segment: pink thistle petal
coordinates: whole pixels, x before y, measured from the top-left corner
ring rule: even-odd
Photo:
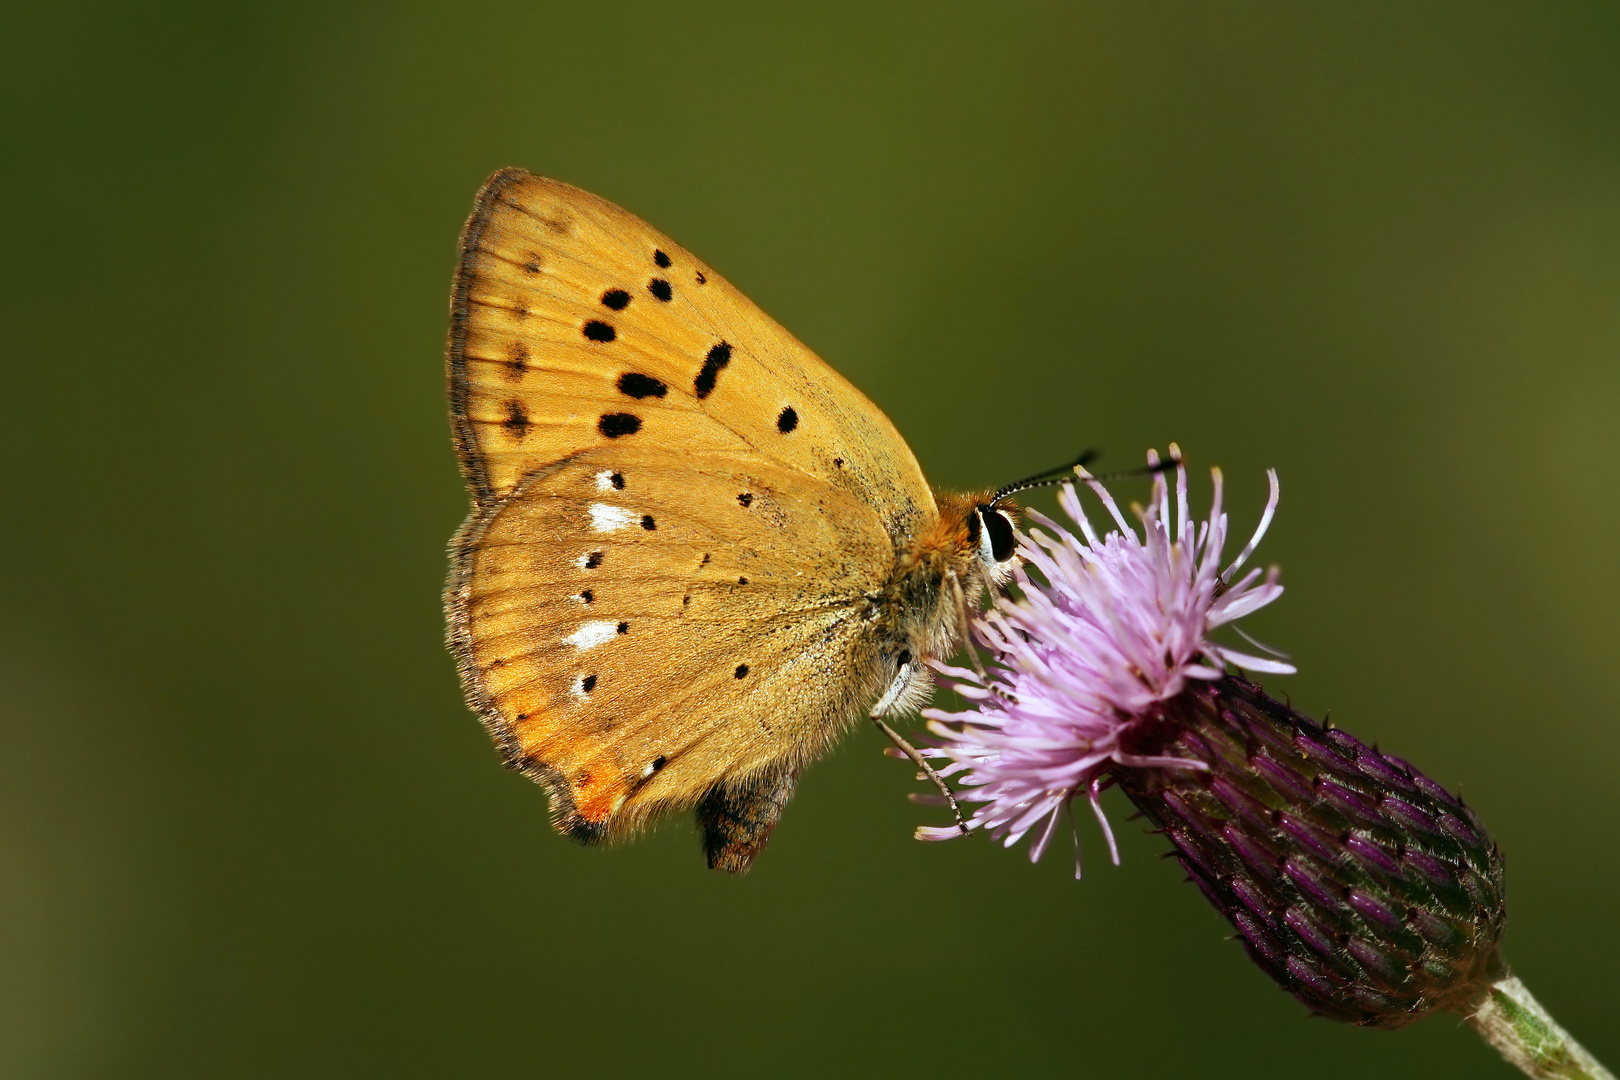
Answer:
[[[1120,856],[1115,837],[1107,817],[1100,804],[1100,797],[1102,786],[1101,778],[1095,778],[1090,786],[1089,800],[1096,818],[1107,842],[1110,851],[1111,861],[1116,866],[1120,864]],[[1077,860],[1077,879],[1079,875],[1079,865]]]
[[[1267,659],[1224,648],[1216,648],[1211,651],[1220,658],[1234,666],[1256,672],[1276,674],[1294,674],[1297,670],[1294,665],[1285,662]]]
[[[1220,679],[1225,664],[1280,674],[1294,671],[1285,661],[1251,655],[1211,641],[1211,632],[1271,603],[1283,593],[1275,571],[1252,570],[1232,582],[1273,521],[1280,492],[1274,471],[1265,512],[1246,546],[1223,573],[1219,568],[1228,529],[1220,472],[1212,471],[1212,508],[1202,522],[1190,518],[1187,477],[1178,449],[1170,448],[1176,476],[1174,500],[1164,473],[1157,474],[1146,506],[1132,507],[1141,535],[1104,485],[1079,468],[1079,479],[1098,496],[1114,528],[1099,534],[1081,507],[1077,484],[1063,485],[1057,500],[1079,534],[1035,511],[1027,516],[1042,528],[1020,534],[1018,550],[1023,562],[1013,573],[1017,596],[1002,596],[973,622],[973,639],[994,658],[984,677],[965,668],[936,663],[932,666],[971,704],[965,711],[923,710],[934,740],[926,755],[945,764],[937,771],[953,780],[959,802],[980,804],[967,824],[1011,846],[1032,833],[1031,860],[1043,855],[1073,800],[1084,793],[1107,837],[1111,858],[1118,863],[1118,848],[1098,802],[1108,769],[1115,766],[1199,769],[1201,762],[1130,754],[1121,740],[1134,724],[1162,712],[1157,706],[1183,692],[1191,681]],[[919,839],[949,839],[959,829],[923,827]]]

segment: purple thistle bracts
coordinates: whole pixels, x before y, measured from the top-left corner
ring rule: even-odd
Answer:
[[[1342,731],[1324,728],[1266,696],[1253,684],[1230,677],[1191,688],[1135,727],[1125,741],[1139,754],[1197,760],[1205,769],[1113,768],[1109,775],[1170,841],[1189,878],[1233,925],[1253,961],[1316,1014],[1367,1026],[1394,1028],[1415,1021],[1436,1008],[1461,1008],[1499,969],[1497,947],[1505,922],[1501,856],[1470,808],[1403,762],[1368,747]]]

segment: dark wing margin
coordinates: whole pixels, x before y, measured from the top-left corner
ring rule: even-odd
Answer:
[[[478,717],[497,748],[504,766],[525,776],[545,789],[553,827],[587,846],[605,838],[605,823],[586,820],[578,812],[570,785],[560,771],[525,753],[511,724],[506,721],[484,683],[471,638],[470,599],[474,557],[486,529],[504,506],[506,500],[480,501],[451,540],[451,572],[444,594],[448,646],[456,662],[465,700]],[[463,466],[473,484],[467,455],[463,454]],[[567,464],[567,458],[552,468]]]
[[[453,438],[463,477],[480,506],[487,501],[491,493],[484,464],[467,410],[470,384],[466,369],[465,348],[471,314],[470,289],[474,276],[471,267],[495,208],[508,187],[535,177],[523,168],[507,167],[492,175],[480,190],[460,236],[457,267],[451,295],[449,335],[446,358],[447,381]]]

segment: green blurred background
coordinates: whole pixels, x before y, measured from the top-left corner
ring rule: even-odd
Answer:
[[[0,211],[6,344],[0,422],[0,1073],[14,1077],[831,1075],[1472,1077],[1513,1075],[1449,1016],[1391,1035],[1313,1021],[1248,965],[1225,926],[1133,824],[1118,869],[1086,826],[1087,878],[1076,884],[1064,852],[1037,866],[983,841],[915,844],[911,776],[864,730],[808,775],[769,852],[746,880],[709,874],[684,821],[624,850],[583,851],[549,833],[542,792],[498,766],[440,643],[445,541],[466,511],[444,420],[441,355],[456,234],[485,175],[512,163],[578,184],[633,209],[714,265],[860,386],[897,422],[936,483],[991,486],[1097,444],[1120,466],[1171,439],[1231,479],[1235,531],[1247,534],[1272,465],[1283,477],[1282,513],[1261,555],[1282,564],[1289,594],[1252,629],[1294,654],[1302,673],[1270,685],[1464,791],[1507,851],[1511,908],[1507,958],[1597,1055],[1620,1064],[1615,662],[1620,622],[1620,6],[1588,4],[822,4],[810,9],[716,4],[109,4],[23,3],[6,18]]]

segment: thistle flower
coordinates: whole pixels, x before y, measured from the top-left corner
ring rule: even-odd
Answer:
[[[1401,1027],[1440,1007],[1461,1012],[1510,1060],[1533,1076],[1609,1076],[1545,1015],[1501,963],[1496,949],[1505,924],[1501,856],[1471,808],[1404,762],[1306,717],[1227,670],[1288,674],[1293,666],[1215,641],[1215,632],[1280,597],[1277,571],[1243,570],[1274,516],[1280,492],[1275,474],[1261,522],[1235,560],[1221,567],[1228,530],[1218,469],[1209,517],[1195,524],[1189,515],[1186,471],[1173,445],[1174,499],[1162,470],[1134,528],[1104,486],[1078,468],[1115,526],[1100,535],[1086,518],[1074,484],[1063,487],[1059,501],[1080,535],[1032,512],[1041,529],[1022,537],[1015,595],[1002,596],[974,625],[975,639],[992,656],[989,672],[939,666],[970,709],[925,711],[935,742],[929,754],[973,811],[966,824],[1011,846],[1030,835],[1029,858],[1039,859],[1076,797],[1090,801],[1117,864],[1118,854],[1098,795],[1115,784],[1170,843],[1186,875],[1228,920],[1255,964],[1316,1014],[1372,1027]],[[920,839],[947,839],[960,829],[919,828]]]
[[[1211,640],[1210,632],[1270,603],[1282,594],[1276,573],[1253,570],[1234,583],[1231,579],[1252,554],[1274,515],[1280,490],[1272,472],[1270,498],[1254,536],[1224,573],[1218,567],[1227,534],[1220,473],[1214,473],[1214,506],[1208,519],[1190,536],[1185,470],[1177,465],[1175,518],[1163,475],[1155,476],[1152,507],[1142,515],[1146,539],[1139,539],[1106,489],[1092,482],[1119,529],[1100,537],[1085,516],[1073,485],[1061,488],[1059,504],[1083,531],[1083,541],[1036,512],[1030,515],[1056,534],[1024,536],[1019,554],[1047,580],[1047,588],[1035,587],[1023,566],[1014,571],[1023,602],[997,604],[975,627],[978,640],[999,659],[1001,677],[985,686],[973,671],[940,666],[961,696],[982,704],[970,713],[925,712],[942,744],[935,756],[950,759],[941,775],[963,774],[964,800],[984,804],[969,822],[1012,845],[1039,826],[1029,857],[1040,859],[1072,797],[1086,790],[1112,849],[1114,840],[1096,799],[1109,766],[1201,770],[1202,761],[1131,751],[1126,734],[1194,683],[1220,679],[1224,662],[1258,671],[1292,673],[1292,665],[1236,652]],[[946,839],[960,832],[955,828],[919,831],[923,839]],[[960,730],[945,726],[954,720],[968,724]]]

